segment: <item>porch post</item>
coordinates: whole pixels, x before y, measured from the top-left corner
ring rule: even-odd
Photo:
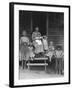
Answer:
[[[48,22],[49,24],[48,19],[48,12],[46,15],[46,34],[48,38]]]
[[[32,11],[31,13],[31,33],[33,30],[33,24],[32,15]]]

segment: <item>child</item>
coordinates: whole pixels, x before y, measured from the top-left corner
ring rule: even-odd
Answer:
[[[34,33],[33,31],[32,36],[33,44],[35,48],[35,53],[38,54],[44,52],[43,47],[42,39],[41,34],[39,31],[39,29],[40,28],[36,27]]]
[[[51,63],[52,58],[55,53],[55,51],[53,50],[49,50],[48,52],[47,50],[45,56],[48,56]]]
[[[56,51],[55,49],[56,62],[56,73],[57,73],[60,74],[58,73],[62,74],[62,63],[63,55],[63,51],[61,50],[61,46],[58,46]]]
[[[33,44],[35,48],[35,52],[36,54],[43,53],[44,52],[43,45],[41,38],[42,37],[36,37],[34,41],[33,40]]]
[[[33,47],[31,43],[28,48],[29,48],[29,54],[30,60],[33,60],[35,55],[33,51]]]
[[[40,34],[39,29],[40,28],[36,27],[34,32],[32,34],[32,40],[35,40],[37,36],[38,37],[41,37],[41,32]]]
[[[29,37],[28,39],[26,31],[23,31],[23,35],[20,39],[20,56],[19,54],[20,58],[20,61],[22,61],[22,66],[24,70],[24,67],[26,67],[26,61],[29,60],[29,47],[28,49],[29,41]]]
[[[43,36],[43,40],[41,41],[43,41],[44,51],[47,51],[48,50],[48,46],[47,37],[45,36]]]
[[[54,50],[55,48],[54,49],[53,41],[50,41],[49,48],[49,50]]]
[[[55,53],[54,46],[52,41],[50,41],[49,47],[47,53],[46,51],[46,56],[48,56],[50,60],[50,63],[53,56],[54,54],[55,56]]]

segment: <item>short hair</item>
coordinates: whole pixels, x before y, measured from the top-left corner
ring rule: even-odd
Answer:
[[[39,31],[39,27],[38,26],[34,28],[36,29],[34,30],[38,29]]]
[[[56,46],[57,51],[58,50],[62,50],[62,46],[61,45],[57,45],[59,46]]]

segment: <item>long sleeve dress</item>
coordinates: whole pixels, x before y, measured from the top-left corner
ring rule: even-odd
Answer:
[[[40,37],[41,37],[41,36],[40,32],[33,32],[32,36],[33,44],[35,48],[35,53],[37,54],[45,51],[43,49],[43,44]]]
[[[48,50],[48,44],[47,37],[45,39],[44,37],[42,41],[43,41],[44,50]]]
[[[29,38],[25,36],[24,36],[20,38],[20,50],[19,54],[20,56],[20,60],[29,60],[29,47],[28,49],[29,42]]]

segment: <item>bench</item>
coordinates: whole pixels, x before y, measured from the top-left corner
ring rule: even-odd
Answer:
[[[47,65],[48,67],[48,63],[46,63],[46,60],[48,60],[48,58],[34,58],[34,60],[32,61],[39,60],[44,60],[44,63],[30,63],[30,61],[28,61],[27,65],[29,70],[30,70],[30,66],[45,66],[45,72],[46,70]]]

